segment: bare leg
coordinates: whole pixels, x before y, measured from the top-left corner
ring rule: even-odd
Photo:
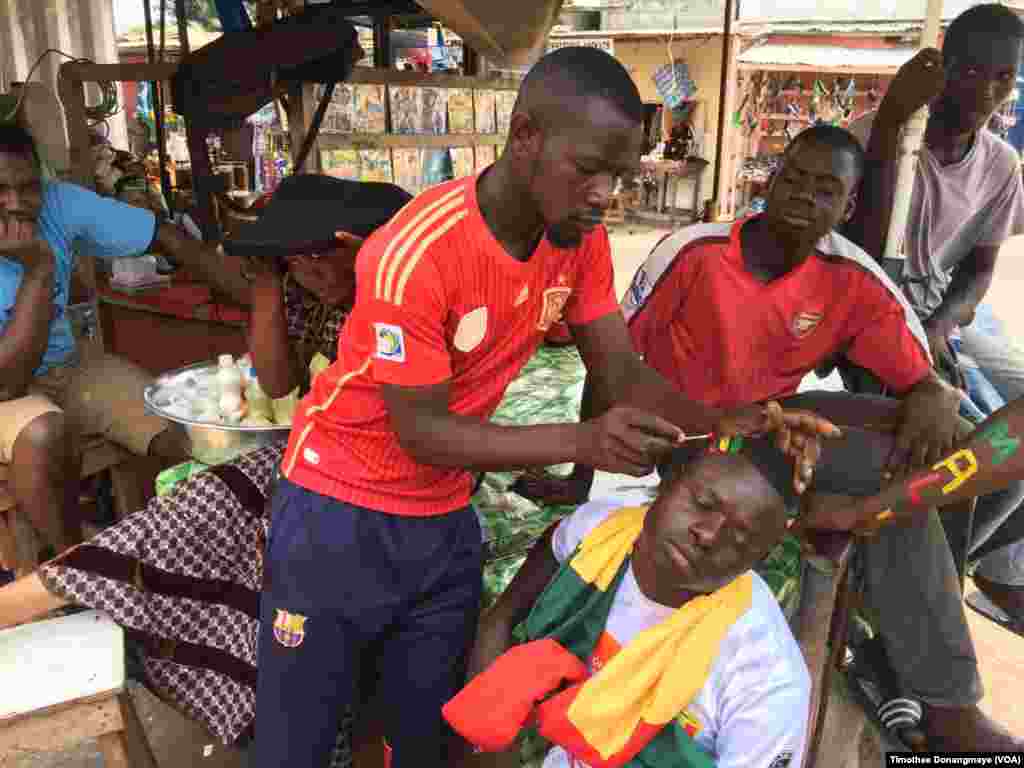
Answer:
[[[190,444],[185,431],[175,426],[171,426],[153,438],[150,443],[148,452],[149,456],[171,460],[179,463],[186,461],[190,458]]]
[[[44,543],[58,553],[73,545],[82,541],[81,517],[78,511],[78,496],[80,459],[72,430],[62,413],[47,413],[33,420],[20,432],[13,446],[9,477],[11,493],[18,507],[44,539]]]
[[[0,628],[5,628],[29,622],[57,609],[68,605],[68,601],[56,596],[46,589],[38,575],[34,573],[16,580],[10,584],[0,588]]]

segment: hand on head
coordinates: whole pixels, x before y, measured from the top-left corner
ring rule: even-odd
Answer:
[[[338,243],[338,248],[323,254],[294,256],[287,259],[288,271],[298,284],[315,295],[324,304],[330,306],[340,306],[353,301],[355,290],[355,258],[364,240],[347,232],[340,231],[335,233]]]
[[[812,480],[815,465],[821,455],[821,438],[834,438],[842,435],[841,430],[829,421],[808,410],[783,409],[777,402],[772,401],[764,405],[751,405],[728,413],[720,422],[716,430],[718,434],[751,436],[769,434],[774,434],[778,449],[794,460],[794,486],[798,493],[802,493]]]
[[[35,222],[21,217],[0,213],[0,255],[20,263],[27,270],[39,268],[53,268],[53,254],[48,244],[38,236]]]

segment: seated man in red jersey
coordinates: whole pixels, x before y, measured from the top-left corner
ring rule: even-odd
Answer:
[[[636,275],[622,305],[636,352],[688,397],[710,406],[729,408],[794,394],[803,378],[823,362],[840,355],[873,372],[903,403],[889,470],[897,474],[939,460],[957,432],[958,395],[932,372],[926,334],[914,311],[872,258],[833,230],[854,212],[854,192],[863,169],[864,151],[851,133],[829,125],[803,131],[789,146],[769,192],[765,214],[734,223],[698,225],[674,233],[659,244]],[[868,597],[877,614],[887,650],[905,690],[929,705],[928,734],[945,748],[961,750],[1018,749],[1017,742],[978,710],[981,688],[974,652],[958,593],[942,575],[952,571],[951,553],[935,513],[926,527],[887,530],[866,546]],[[522,495],[550,502],[574,503],[587,498],[594,469],[578,463],[569,479],[529,476],[515,487]],[[586,387],[581,420],[605,411],[597,391]]]

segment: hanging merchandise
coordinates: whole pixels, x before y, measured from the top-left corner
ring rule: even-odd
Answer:
[[[680,61],[661,66],[654,74],[652,78],[657,91],[666,106],[673,110],[683,102],[692,100],[696,97],[697,89],[696,83],[690,77],[687,63]]]

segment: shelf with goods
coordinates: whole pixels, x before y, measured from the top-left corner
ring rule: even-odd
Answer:
[[[783,150],[790,140],[803,130],[817,123],[827,123],[845,127],[877,108],[892,78],[891,74],[848,74],[825,70],[815,72],[742,70],[739,74],[738,97],[739,106],[732,118],[733,123],[726,149],[731,171],[731,186],[727,193],[732,196],[733,209],[739,214],[757,197],[764,192]]]
[[[320,172],[341,178],[393,182],[414,194],[441,181],[471,175],[494,162],[503,147],[520,80],[512,78],[491,79],[453,75],[367,69],[357,70],[351,81],[335,87],[318,138]]]

